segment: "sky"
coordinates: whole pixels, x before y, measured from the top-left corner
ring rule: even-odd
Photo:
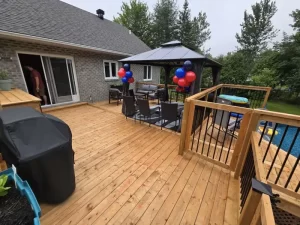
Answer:
[[[189,4],[192,16],[196,16],[199,11],[206,12],[208,21],[210,23],[211,39],[206,42],[204,48],[211,50],[209,51],[213,56],[217,56],[221,54],[226,54],[227,52],[234,51],[238,45],[235,35],[241,29],[240,25],[243,21],[244,10],[251,10],[251,5],[258,1],[254,0],[189,0]],[[273,24],[276,29],[280,30],[277,37],[272,41],[281,41],[283,31],[289,34],[293,32],[292,28],[289,26],[293,21],[289,14],[296,9],[300,9],[300,0],[276,0],[276,3],[278,10],[276,14],[273,18]],[[95,14],[96,10],[100,8],[105,11],[105,18],[111,20],[118,15],[123,1],[125,2],[129,2],[129,0],[106,0],[108,1],[100,0],[63,0],[63,1],[82,9]],[[157,0],[144,0],[148,5],[151,12]],[[179,11],[182,7],[184,0],[177,0]]]

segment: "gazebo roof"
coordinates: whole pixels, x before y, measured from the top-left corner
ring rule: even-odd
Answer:
[[[139,64],[163,65],[182,65],[184,61],[188,60],[195,61],[199,60],[200,61],[205,61],[204,67],[221,67],[221,64],[186,47],[179,41],[172,41],[167,43],[162,44],[161,47],[142,53],[120,60],[120,62],[126,63]]]

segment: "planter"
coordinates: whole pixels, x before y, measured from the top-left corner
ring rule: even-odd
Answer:
[[[12,198],[16,199],[21,202],[22,205],[22,201],[24,201],[24,197],[23,199],[22,196],[26,197],[27,200],[29,204],[29,211],[31,211],[30,209],[30,205],[33,213],[33,215],[29,215],[33,217],[33,222],[30,224],[36,225],[40,225],[40,221],[39,218],[41,215],[41,210],[39,205],[27,181],[22,181],[22,180],[17,174],[16,177],[16,181],[17,189],[15,188],[13,170],[10,168],[2,172],[0,172],[0,176],[3,175],[8,175],[8,182],[11,189],[8,190],[8,194],[5,196],[0,198],[6,198],[6,200],[11,202],[12,200],[7,198]],[[6,205],[5,206],[5,207],[9,208],[13,208]],[[14,217],[17,214],[13,214]],[[19,192],[20,193],[15,193],[15,192]],[[10,194],[11,191],[11,196]],[[18,210],[21,211],[23,210]],[[1,219],[0,222],[1,224]]]
[[[11,90],[12,84],[12,80],[10,79],[6,80],[0,80],[0,90],[4,91],[8,91]]]

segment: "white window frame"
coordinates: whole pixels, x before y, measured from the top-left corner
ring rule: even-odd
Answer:
[[[113,60],[103,60],[103,64],[104,76],[105,80],[118,80],[118,71],[117,66],[118,68],[118,62]],[[106,77],[105,64],[105,63],[109,63],[109,67],[110,75],[109,77]],[[111,64],[114,63],[115,63],[116,67],[115,70],[116,68],[116,77],[113,77],[112,74],[112,68]]]
[[[152,81],[153,77],[152,75],[153,71],[153,67],[149,65],[148,65],[144,65],[143,70],[143,80],[146,81]],[[147,75],[148,77],[148,72],[150,66],[151,68],[150,79],[148,79],[150,78],[144,79],[144,67],[146,66],[147,68]]]

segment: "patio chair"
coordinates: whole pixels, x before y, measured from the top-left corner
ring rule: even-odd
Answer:
[[[110,88],[109,91],[109,104],[110,104],[112,99],[115,100],[117,100],[117,106],[119,103],[122,99],[122,93],[119,89],[115,88]]]
[[[145,118],[146,116],[148,120],[149,118],[150,116],[150,120],[147,121],[149,121],[149,127],[151,123],[151,119],[152,115],[156,113],[158,109],[160,112],[160,106],[156,106],[152,107],[149,106],[149,102],[148,100],[138,99],[137,98],[138,109],[139,107],[140,119],[140,123],[141,121],[141,115],[144,116],[144,120],[145,122]]]
[[[223,110],[214,110],[213,113],[213,120],[211,124],[207,130],[211,127],[214,127],[211,129],[219,129],[215,127],[216,123],[224,133],[225,131],[225,135],[227,135],[227,134],[235,138],[237,138],[236,134],[235,136],[235,132],[236,128],[238,128],[240,123],[242,119],[242,117],[231,119],[231,112]],[[228,100],[217,97],[217,99],[216,103],[231,105],[232,105],[232,102]]]
[[[123,99],[125,107],[125,112],[126,120],[128,116],[133,116],[135,119],[136,121],[136,115],[138,112],[138,111],[135,104],[134,99],[133,100],[132,96],[123,96]]]
[[[157,94],[158,104],[160,104],[160,101],[163,102],[165,98],[165,89],[163,88],[161,88],[157,90]]]
[[[164,124],[165,126],[165,120],[169,121],[168,122],[168,124],[172,122],[175,122],[175,128],[177,125],[177,120],[179,120],[179,124],[180,126],[181,115],[181,111],[178,110],[178,104],[163,102],[161,104],[161,119],[163,122],[161,120],[160,126],[161,124],[161,130]]]

